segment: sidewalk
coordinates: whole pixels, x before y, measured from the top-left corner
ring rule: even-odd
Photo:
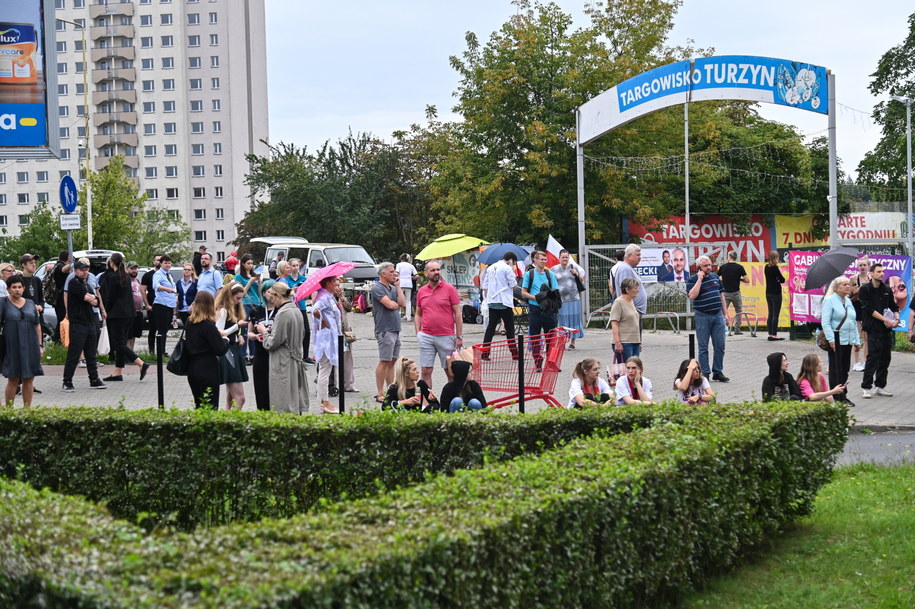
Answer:
[[[712,382],[712,386],[721,402],[755,401],[759,399],[762,379],[767,373],[766,355],[778,351],[785,352],[790,362],[789,370],[796,376],[803,356],[812,351],[826,356],[812,344],[787,340],[776,342],[767,341],[764,329],[754,338],[749,333],[728,337],[724,372],[730,379],[729,383]],[[124,382],[108,383],[108,390],[89,390],[85,369],[79,368],[73,380],[78,392],[65,394],[61,389],[62,366],[45,366],[45,377],[36,378],[35,386],[44,392],[34,397],[35,406],[122,406],[131,410],[157,406],[157,377],[154,365],[144,382],[139,382],[139,370],[135,365],[125,369]],[[876,428],[915,427],[915,354],[893,353],[887,389],[895,395],[889,398],[862,399],[860,388],[862,372],[852,372],[849,379],[849,396],[857,405],[850,410],[856,421],[856,426]],[[674,398],[673,381],[681,361],[688,357],[688,333],[676,334],[669,330],[653,333],[647,329],[643,337],[642,359],[645,365],[645,376],[653,381],[656,399]],[[374,372],[377,356],[371,315],[353,314],[350,320],[359,339],[354,345],[356,385],[362,392],[345,394],[347,409],[371,410],[380,407],[373,400],[375,389]],[[557,399],[564,404],[574,364],[586,357],[597,357],[604,366],[612,360],[610,331],[601,329],[587,329],[584,337],[577,340],[577,348],[566,352],[555,394]],[[164,372],[165,405],[169,408],[188,409],[194,404],[186,380]],[[412,322],[403,322],[402,354],[418,360],[418,348]],[[464,324],[465,345],[481,342],[484,326]],[[444,373],[438,369],[433,376],[433,391],[437,392],[445,383]],[[247,410],[255,410],[253,385],[246,384]],[[527,412],[534,412],[546,406],[540,400],[527,403]],[[113,368],[109,365],[100,368],[100,376],[107,376]],[[317,398],[311,394],[312,413],[318,411]],[[308,368],[309,383],[313,386],[315,368]],[[171,337],[167,350],[171,350],[176,337]],[[336,406],[338,398],[331,398]],[[137,343],[145,345],[145,339]]]

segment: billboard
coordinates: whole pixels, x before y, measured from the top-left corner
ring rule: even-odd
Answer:
[[[0,158],[28,158],[58,156],[56,65],[50,70],[48,64],[48,49],[55,49],[54,8],[50,0],[34,0],[19,0],[0,4]]]
[[[772,243],[769,216],[753,215],[745,233],[741,233],[730,218],[719,216],[703,216],[698,223],[691,223],[689,236],[695,257],[705,255],[723,262],[728,251],[736,251],[739,260],[765,260]],[[659,247],[664,244],[684,244],[687,239],[684,216],[678,216],[665,220],[660,220],[654,225],[629,223],[629,235],[639,237],[643,248]]]

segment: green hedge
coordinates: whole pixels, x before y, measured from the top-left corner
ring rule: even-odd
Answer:
[[[760,408],[754,415],[744,408],[698,411],[696,417],[673,417],[654,428],[608,438],[597,435],[539,455],[434,477],[421,485],[372,498],[334,504],[321,513],[210,529],[192,534],[148,535],[125,523],[105,519],[99,510],[78,500],[40,492],[20,484],[0,482],[0,602],[15,606],[78,607],[239,607],[640,607],[670,600],[732,562],[740,551],[809,509],[846,437],[845,409],[814,403]]]
[[[37,408],[28,410],[0,408],[0,476],[19,479],[34,486],[105,502],[116,516],[152,527],[165,522],[182,529],[270,517],[286,517],[306,511],[320,501],[362,497],[424,480],[428,473],[445,473],[554,447],[597,430],[616,434],[651,424],[652,412],[646,409],[593,409],[570,412],[551,410],[533,416],[376,413],[355,417],[302,417],[252,412],[183,411]]]

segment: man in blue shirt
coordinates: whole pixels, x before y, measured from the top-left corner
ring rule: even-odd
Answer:
[[[203,291],[209,291],[215,298],[218,292],[222,288],[223,280],[221,273],[212,267],[212,255],[208,253],[204,253],[201,257],[201,266],[202,270],[198,278],[198,292]]]
[[[548,333],[557,327],[557,311],[544,311],[536,299],[536,295],[540,293],[541,289],[552,290],[558,290],[558,282],[552,271],[546,269],[547,255],[542,251],[534,251],[531,255],[535,268],[525,272],[522,282],[521,289],[522,297],[527,299],[528,303],[529,327],[529,336]],[[536,366],[538,370],[542,368],[541,346],[540,341],[532,341],[531,350]]]
[[[689,298],[692,300],[695,313],[696,331],[698,346],[698,360],[704,376],[720,382],[728,382],[729,378],[723,374],[727,322],[727,306],[722,292],[720,279],[717,274],[711,271],[711,259],[703,255],[696,258],[697,273],[689,278],[686,283]],[[711,370],[709,366],[709,341],[711,337],[714,350],[714,357]]]
[[[160,258],[160,267],[153,277],[152,285],[155,296],[152,313],[155,320],[155,327],[160,338],[157,343],[157,352],[163,348],[167,331],[171,326],[173,314],[177,306],[177,291],[176,286],[170,274],[172,262],[169,256],[163,254]]]

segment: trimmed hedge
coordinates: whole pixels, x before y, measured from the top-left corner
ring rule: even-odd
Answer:
[[[34,486],[105,502],[115,515],[151,528],[164,523],[186,530],[266,517],[282,518],[307,511],[321,501],[363,497],[423,480],[430,473],[444,473],[553,448],[575,438],[596,432],[623,433],[651,424],[652,411],[645,409],[592,409],[569,412],[552,410],[531,416],[374,413],[356,417],[298,417],[268,413],[197,411],[123,411],[97,408],[16,410],[0,407],[0,475],[21,480]]]
[[[148,535],[126,523],[104,519],[99,510],[78,500],[0,480],[0,601],[13,606],[80,607],[380,607],[632,607],[657,605],[700,583],[710,573],[730,566],[739,552],[808,510],[846,438],[846,410],[829,405],[811,403],[760,407],[755,414],[740,408],[697,411],[694,417],[675,416],[654,428],[616,436],[579,439],[562,448],[433,479],[417,486],[363,500],[334,504],[322,513],[211,529],[192,534]]]

